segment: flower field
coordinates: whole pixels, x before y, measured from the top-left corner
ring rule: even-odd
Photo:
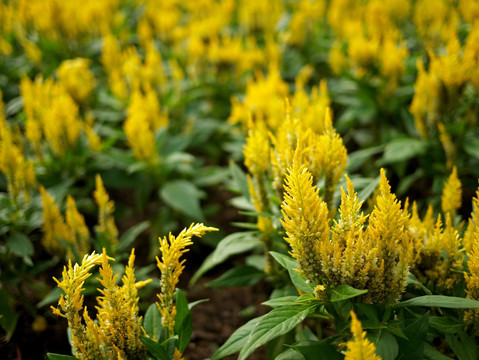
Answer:
[[[475,360],[479,358],[479,0],[196,0],[0,0],[0,355],[1,359],[151,359],[392,360],[396,359]]]

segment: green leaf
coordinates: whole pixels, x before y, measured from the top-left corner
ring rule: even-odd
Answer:
[[[262,303],[262,305],[264,305],[269,306],[274,308],[276,307],[292,305],[297,304],[297,302],[296,302],[298,298],[297,296],[285,296],[283,297],[282,297],[271,299]]]
[[[264,272],[255,267],[249,266],[238,266],[228,271],[222,275],[218,278],[212,281],[207,284],[208,287],[229,287],[250,286],[254,285],[260,281],[265,276]]]
[[[380,356],[382,360],[394,360],[398,354],[399,348],[398,344],[394,336],[390,332],[383,330],[375,330],[367,332],[367,338],[375,345],[376,349],[376,354]]]
[[[244,360],[259,347],[265,344],[273,339],[290,331],[297,325],[304,321],[309,314],[313,311],[316,306],[306,305],[294,305],[292,306],[286,306],[274,309],[263,317],[256,325],[253,329],[239,355],[238,360]]]
[[[192,332],[192,317],[189,309],[187,300],[185,295],[183,291],[177,289],[176,298],[176,307],[177,313],[175,317],[174,333],[178,336],[178,342],[177,346],[181,353],[185,350],[190,341]]]
[[[425,286],[420,282],[417,279],[412,273],[409,273],[409,275],[407,281],[406,280],[407,285],[415,285],[422,289],[427,295],[432,295],[432,292]]]
[[[359,289],[356,289],[350,286],[345,284],[342,284],[332,289],[331,290],[331,294],[330,301],[333,302],[344,300],[352,298],[359,296],[368,292],[367,288],[363,290]]]
[[[413,298],[403,302],[397,303],[393,306],[397,307],[410,306],[440,307],[461,309],[468,308],[479,308],[479,301],[465,298],[448,296],[438,295],[426,295]]]
[[[473,138],[466,139],[466,140],[463,144],[463,148],[466,153],[471,156],[479,159],[479,140],[475,137],[471,137]]]
[[[73,356],[67,355],[58,354],[52,353],[47,353],[48,359],[51,360],[77,360],[77,358]]]
[[[33,255],[34,251],[33,245],[29,238],[25,235],[21,233],[17,232],[12,232],[7,239],[6,243],[10,251],[14,254],[20,257],[29,256]]]
[[[429,320],[429,325],[433,328],[445,334],[453,334],[458,332],[464,327],[464,323],[456,320],[444,317],[432,316],[431,316]]]
[[[235,162],[231,161],[229,165],[230,172],[232,176],[233,180],[241,194],[248,200],[250,199],[249,188],[246,175],[244,172]]]
[[[400,139],[395,139],[387,143],[385,149],[383,156],[380,163],[384,165],[404,161],[417,156],[424,154],[427,148],[427,144],[424,140],[413,138],[398,138]]]
[[[131,227],[123,234],[119,240],[117,245],[117,249],[118,251],[122,251],[128,248],[140,234],[150,226],[150,223],[147,221],[143,221]]]
[[[379,176],[374,179],[371,179],[370,183],[361,190],[358,194],[358,200],[362,202],[367,200],[373,193],[379,184],[380,178]]]
[[[202,275],[219,264],[223,262],[231,256],[249,251],[262,245],[262,243],[257,236],[257,232],[249,231],[245,232],[240,232],[229,235],[221,240],[218,244],[215,249],[205,260],[198,270],[191,279],[191,283],[195,283]]]
[[[367,161],[375,155],[382,151],[383,146],[376,146],[369,148],[365,149],[356,151],[349,154],[348,153],[347,170],[349,173],[353,172],[359,168]]]
[[[237,329],[229,338],[212,356],[211,360],[218,360],[238,352],[243,348],[247,341],[249,336],[256,325],[266,315],[259,317],[255,318],[249,321],[244,325]]]
[[[425,343],[424,346],[424,357],[429,360],[451,360],[453,359],[449,357],[444,355],[427,343]]]
[[[467,335],[464,331],[460,331],[457,335],[449,334],[446,335],[446,340],[449,345],[459,360],[478,360],[477,348],[477,344],[475,340]]]
[[[14,305],[15,301],[13,297],[5,288],[0,288],[0,326],[4,329],[6,333],[5,340],[9,341],[15,330],[19,316],[14,309]]]
[[[37,305],[37,308],[40,308],[44,306],[55,302],[59,300],[60,298],[60,296],[63,292],[60,288],[56,287],[50,291]]]
[[[399,346],[399,352],[397,360],[422,359],[423,353],[424,343],[426,339],[428,327],[429,313],[429,311],[404,329],[404,333],[408,339],[396,338]]]
[[[161,316],[156,304],[151,304],[148,308],[145,314],[143,321],[143,327],[149,337],[159,341],[164,341],[166,334],[166,330],[163,326],[161,322]]]
[[[162,360],[171,360],[171,358],[168,353],[162,345],[154,340],[144,336],[140,336],[140,339],[146,347],[148,351],[155,359]]]
[[[297,344],[293,345],[294,349],[303,355],[305,360],[340,360],[344,359],[344,355],[336,351],[335,347],[329,343],[328,339],[320,341],[303,341]]]
[[[176,180],[178,181],[167,182],[160,191],[160,195],[167,205],[183,214],[200,221],[204,221],[204,216],[200,206],[200,201],[201,193],[193,183],[183,180]]]
[[[306,277],[302,274],[298,273],[297,268],[298,270],[298,265],[296,261],[289,256],[279,253],[271,251],[270,254],[274,257],[276,261],[286,269],[287,269],[290,276],[292,282],[295,287],[303,292],[311,294],[315,293],[314,292],[314,287]]]
[[[304,356],[292,348],[289,348],[280,354],[274,359],[276,360],[305,360]]]

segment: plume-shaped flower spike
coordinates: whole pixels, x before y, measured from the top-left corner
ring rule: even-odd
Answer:
[[[347,350],[345,354],[345,360],[381,360],[380,356],[376,355],[376,349],[373,343],[370,342],[366,337],[366,333],[367,332],[363,331],[361,323],[358,319],[354,311],[351,311],[351,331],[353,335],[353,339],[347,343]]]
[[[324,241],[329,241],[328,211],[327,206],[318,195],[318,189],[313,185],[312,175],[302,163],[300,151],[296,150],[293,163],[287,174],[284,187],[285,191],[284,200],[282,204],[282,213],[284,218],[281,222],[285,229],[287,234],[286,241],[291,245],[291,254],[297,261],[300,269],[305,275],[310,280],[317,284],[321,283],[320,243]]]
[[[159,304],[157,301],[157,306],[159,311],[162,316],[162,324],[168,331],[168,336],[172,336],[175,322],[176,309],[174,303],[174,297],[177,283],[184,268],[184,264],[185,260],[180,261],[181,256],[188,251],[187,247],[192,244],[191,238],[194,236],[200,237],[209,231],[217,231],[218,229],[211,227],[207,227],[201,224],[193,224],[188,228],[181,231],[179,235],[175,237],[170,233],[168,237],[159,238],[160,246],[159,248],[162,254],[161,261],[157,256],[157,265],[161,273],[160,283],[161,287],[161,292],[157,295],[159,299]]]

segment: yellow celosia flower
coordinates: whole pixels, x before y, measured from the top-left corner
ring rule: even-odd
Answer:
[[[68,225],[66,224],[58,206],[52,198],[43,187],[40,187],[40,191],[42,198],[43,220],[42,231],[43,233],[42,244],[49,253],[53,255],[64,254],[65,250],[60,241],[61,240],[68,244],[72,244],[71,237],[71,233]]]
[[[46,139],[52,151],[56,156],[60,156],[75,146],[78,139],[83,128],[83,123],[79,117],[79,111],[78,107],[71,97],[66,91],[64,87],[56,83],[51,79],[44,81],[39,77],[33,82],[26,77],[23,77],[21,85],[21,92],[27,117],[26,128],[26,137],[31,142],[35,149],[40,159],[41,157],[41,140],[43,136]]]
[[[185,260],[180,261],[181,255],[188,251],[187,247],[192,244],[191,238],[194,236],[200,237],[209,231],[217,231],[217,229],[212,227],[207,227],[202,224],[192,224],[189,228],[185,229],[176,237],[170,233],[168,237],[159,238],[161,255],[161,261],[157,256],[157,265],[161,273],[160,283],[161,287],[161,292],[158,296],[159,300],[157,304],[158,309],[162,317],[162,325],[168,330],[167,338],[173,335],[173,331],[175,322],[176,308],[174,304],[174,296],[176,291],[176,287],[180,276],[184,268],[184,264]]]
[[[456,10],[448,0],[420,0],[415,3],[413,18],[418,32],[427,48],[432,48],[436,47],[449,38],[449,34],[456,29],[459,18]]]
[[[366,332],[362,328],[361,322],[357,318],[356,314],[352,311],[350,312],[351,318],[351,332],[353,336],[352,340],[348,341],[347,346],[347,350],[345,353],[345,360],[381,360],[380,356],[376,355],[376,349],[373,343],[370,342],[366,337]]]
[[[116,282],[118,274],[114,274],[104,249],[100,271],[101,279],[98,279],[103,288],[99,290],[102,296],[97,297],[98,306],[97,307],[98,312],[97,316],[100,333],[100,338],[103,344],[113,353],[119,354],[126,359],[143,359],[146,355],[146,348],[140,340],[141,330],[141,317],[138,316],[138,293],[133,268],[135,256],[133,249],[130,255],[127,267],[125,269],[125,274],[122,279],[123,286],[118,286]]]
[[[23,200],[27,202],[30,200],[30,189],[35,188],[37,183],[33,162],[25,158],[23,150],[21,146],[15,139],[11,129],[3,115],[3,104],[0,91],[0,171],[5,175],[7,182],[7,189],[11,200],[14,204],[19,201],[21,196],[23,196]]]
[[[441,198],[441,202],[442,210],[444,214],[449,214],[454,221],[456,211],[461,207],[462,199],[462,192],[461,183],[457,175],[457,170],[454,165],[452,172],[446,181],[444,185],[442,194]]]
[[[156,92],[149,87],[144,95],[139,89],[133,91],[128,109],[128,115],[125,121],[124,126],[125,133],[127,137],[128,143],[132,149],[136,157],[140,160],[145,160],[152,163],[157,163],[158,157],[154,136],[155,131],[162,127],[167,126],[168,122],[168,114],[161,112]]]
[[[300,270],[312,281],[316,284],[322,284],[321,259],[320,249],[322,242],[329,241],[328,211],[327,206],[318,195],[318,189],[312,185],[312,176],[301,162],[299,151],[296,151],[293,164],[286,176],[285,185],[286,191],[282,205],[282,213],[284,218],[281,222],[285,229],[287,236],[285,239],[290,245],[292,250],[291,255],[297,260]]]
[[[80,103],[86,101],[88,97],[96,85],[96,81],[94,75],[89,69],[90,61],[84,58],[75,58],[77,59],[66,60],[62,62],[57,70],[57,74],[60,84],[65,87],[66,90],[73,99]]]
[[[372,289],[378,289],[365,295],[372,296],[374,301],[383,302],[395,302],[405,289],[412,252],[409,235],[406,227],[408,219],[407,211],[401,209],[401,205],[394,194],[390,192],[390,186],[386,177],[384,169],[381,169],[381,176],[379,185],[380,193],[376,198],[376,204],[370,216],[367,231],[367,236],[375,243],[378,250],[378,256],[384,268],[382,276],[382,280],[377,279],[376,283],[371,284]]]
[[[82,294],[83,286],[87,278],[91,276],[91,269],[96,265],[101,264],[102,255],[94,253],[84,256],[81,264],[72,265],[71,261],[69,261],[68,267],[64,267],[62,275],[62,282],[54,278],[58,285],[64,292],[61,296],[58,304],[59,308],[51,307],[55,314],[66,318],[72,333],[72,347],[75,354],[79,359],[98,359],[103,358],[104,352],[96,336],[90,336],[93,334],[86,330],[83,324],[79,313],[83,308],[83,302],[84,298]],[[94,324],[89,318],[85,308],[84,317],[87,324]]]
[[[67,206],[65,215],[66,221],[71,233],[71,241],[75,249],[78,253],[80,255],[90,252],[90,246],[89,242],[90,234],[89,230],[85,223],[84,217],[78,211],[74,200],[69,194],[67,197]]]
[[[466,282],[466,289],[467,297],[475,300],[479,300],[479,231],[477,226],[474,226],[474,228],[470,230],[470,245],[467,251],[467,256],[469,259],[467,262],[467,266],[470,272],[464,274]],[[470,324],[474,325],[476,331],[479,331],[479,310],[475,309],[473,310],[469,310],[465,312],[465,321]]]
[[[323,268],[322,270],[330,285],[334,287],[340,284],[347,284],[359,289],[363,289],[368,288],[369,282],[373,279],[381,275],[381,269],[378,268],[378,251],[373,240],[367,237],[364,232],[364,224],[367,218],[360,211],[362,204],[359,200],[354,190],[352,182],[346,176],[347,188],[347,193],[341,188],[341,196],[340,217],[338,221],[334,221],[334,225],[331,230],[332,234],[331,241],[322,242],[320,251]]]
[[[64,291],[59,301],[58,308],[52,307],[54,314],[67,318],[72,334],[72,345],[75,356],[79,359],[98,359],[106,357],[112,360],[120,358],[131,359],[142,359],[146,357],[146,348],[140,340],[141,330],[141,319],[138,315],[138,296],[137,289],[151,281],[145,281],[140,284],[135,282],[134,270],[133,266],[135,255],[132,251],[122,279],[122,286],[116,285],[117,274],[114,274],[108,261],[113,259],[107,256],[104,249],[102,255],[94,253],[90,255],[85,255],[81,263],[74,266],[69,262],[68,269],[65,265],[62,275],[62,281],[55,280],[60,288]],[[94,322],[89,315],[86,307],[83,309],[83,286],[87,278],[91,276],[93,266],[101,264],[99,281],[103,287],[100,291],[101,295],[97,297],[97,318]],[[79,315],[81,310],[84,310],[82,316]]]
[[[109,196],[104,187],[101,177],[97,174],[95,178],[96,184],[96,188],[94,194],[95,201],[99,208],[98,218],[98,222],[97,231],[104,236],[105,240],[111,245],[115,245],[118,241],[118,232],[113,215],[114,211],[114,202],[110,200]]]
[[[456,145],[452,140],[450,135],[447,131],[446,128],[442,122],[438,122],[437,127],[439,131],[439,139],[446,155],[446,166],[450,169],[453,165],[455,161],[456,153]]]

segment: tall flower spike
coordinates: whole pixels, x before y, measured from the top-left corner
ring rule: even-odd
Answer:
[[[469,270],[469,274],[465,273],[466,287],[467,298],[470,298],[475,300],[479,300],[479,228],[476,226],[471,232],[471,248],[467,252],[468,259],[467,266]],[[479,310],[476,309],[465,311],[465,321],[470,324],[473,324],[476,330],[479,331]]]
[[[81,321],[80,313],[83,309],[83,296],[81,293],[85,282],[91,275],[91,270],[95,265],[99,265],[102,260],[102,255],[94,253],[84,256],[80,265],[78,264],[72,265],[70,260],[68,266],[65,266],[62,273],[62,282],[53,277],[59,287],[65,292],[61,296],[57,308],[52,306],[53,313],[66,318],[72,333],[72,347],[74,352],[79,359],[98,359],[103,358],[104,353],[98,343],[89,338],[88,333]],[[84,319],[89,319],[88,314]]]
[[[70,229],[71,235],[71,239],[74,247],[80,256],[90,251],[90,246],[89,242],[90,234],[89,230],[85,223],[84,217],[78,211],[76,206],[75,201],[69,194],[67,200],[67,207],[65,215],[67,224]]]
[[[97,174],[95,179],[96,181],[96,189],[94,193],[94,197],[96,202],[99,207],[98,222],[98,226],[97,228],[98,232],[104,235],[106,240],[112,245],[116,244],[118,240],[118,232],[113,215],[114,211],[114,202],[110,200],[109,196],[104,187],[101,177]]]
[[[104,288],[99,290],[102,295],[97,298],[99,306],[97,308],[98,312],[97,316],[101,331],[102,341],[112,354],[120,353],[123,358],[130,359],[143,359],[146,354],[146,350],[139,338],[141,333],[141,317],[138,316],[138,297],[133,266],[135,256],[133,249],[130,255],[128,265],[125,269],[125,274],[122,279],[123,285],[119,287],[116,281],[118,275],[113,273],[112,269],[108,262],[108,258],[104,249],[102,259],[102,265],[100,269],[100,274],[102,278],[98,279]]]
[[[449,213],[453,221],[455,217],[456,211],[461,207],[462,199],[462,192],[461,183],[458,177],[456,167],[454,166],[452,171],[445,183],[444,186],[441,198],[441,202],[442,210],[445,215]]]
[[[172,336],[175,322],[176,308],[174,304],[174,296],[176,291],[176,287],[180,276],[184,268],[184,264],[185,260],[180,261],[181,256],[188,251],[187,247],[192,244],[191,238],[194,236],[200,237],[209,231],[217,231],[218,229],[211,227],[207,227],[201,224],[192,224],[189,228],[185,229],[176,237],[170,233],[168,237],[159,238],[160,247],[159,248],[162,254],[161,261],[157,256],[157,265],[161,273],[160,283],[161,287],[161,292],[157,295],[160,303],[156,303],[159,311],[162,317],[162,324],[168,331],[168,336]]]
[[[51,255],[65,254],[64,248],[59,241],[60,239],[68,243],[71,243],[71,233],[69,228],[60,212],[60,209],[53,199],[43,187],[40,187],[40,191],[42,199],[43,219],[42,231],[43,233],[42,244]]]
[[[281,222],[285,229],[287,234],[286,241],[291,245],[291,254],[297,261],[300,269],[305,275],[310,280],[317,284],[322,283],[321,274],[320,247],[321,242],[329,241],[328,211],[327,206],[318,195],[318,190],[313,184],[312,175],[302,163],[300,159],[301,153],[297,150],[294,157],[293,164],[287,173],[284,187],[285,191],[284,200],[282,204],[282,213],[284,218]]]
[[[353,184],[348,177],[346,177],[347,187],[347,193],[341,188],[342,195],[341,196],[340,217],[338,221],[335,221],[332,230],[332,241],[326,241],[321,243],[321,250],[322,270],[330,285],[332,287],[342,284],[346,284],[359,289],[366,289],[369,281],[374,277],[377,271],[377,250],[374,246],[374,244],[364,233],[363,227],[367,217],[360,212],[362,202],[360,202],[354,190]]]
[[[386,177],[384,169],[381,169],[381,174],[379,188],[380,192],[376,199],[376,204],[370,216],[367,232],[368,237],[376,244],[379,252],[378,256],[384,263],[384,272],[381,280],[378,279],[374,285],[376,291],[369,291],[374,294],[374,301],[379,302],[395,302],[405,288],[407,279],[410,259],[412,255],[412,250],[409,241],[409,235],[407,230],[408,214],[403,210],[395,195],[391,193],[390,186]]]
[[[356,314],[351,310],[351,331],[353,335],[353,339],[347,343],[347,350],[345,354],[345,360],[381,360],[380,356],[376,355],[376,349],[373,343],[370,342],[366,337],[366,332],[362,328],[361,322],[357,318]]]

